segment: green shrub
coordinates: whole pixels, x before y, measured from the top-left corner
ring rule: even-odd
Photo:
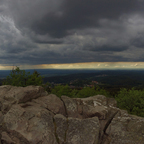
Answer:
[[[58,85],[56,86],[52,89],[51,93],[57,95],[59,97],[61,97],[63,95],[70,96],[68,97],[73,97],[73,93],[71,88],[70,90],[70,87],[68,85],[62,86],[64,85]]]
[[[64,95],[74,98],[83,98],[96,95],[100,94],[101,95],[109,96],[109,93],[108,92],[104,90],[99,88],[98,85],[96,88],[92,87],[94,88],[87,87],[80,90],[73,89],[69,89],[71,88],[67,85],[63,86],[64,85],[57,85],[59,86],[55,86],[52,90],[51,93],[52,93],[60,97],[63,95]]]
[[[84,88],[78,91],[77,95],[75,95],[79,98],[83,98],[91,96],[94,96],[96,92],[94,88],[87,87],[85,88]]]
[[[110,96],[109,93],[110,92],[108,92],[103,89],[102,89],[98,86],[92,88],[88,87],[84,88],[78,91],[77,95],[76,96],[80,98],[83,98],[96,95],[101,95]]]
[[[142,90],[136,90],[133,88],[130,90],[128,90],[124,88],[123,89],[122,88],[116,97],[117,103],[119,108],[127,110],[130,114],[132,114],[144,117],[144,90],[140,91]]]
[[[9,75],[9,76],[6,77],[6,81],[5,79],[2,83],[3,85],[7,85],[18,86],[25,87],[30,85],[39,86],[43,86],[44,88],[50,83],[46,83],[44,86],[42,78],[43,78],[45,77],[41,77],[39,73],[36,71],[35,70],[31,76],[29,71],[27,74],[25,71],[26,70],[20,70],[19,66],[18,68],[17,66],[16,69],[12,69],[12,70]]]

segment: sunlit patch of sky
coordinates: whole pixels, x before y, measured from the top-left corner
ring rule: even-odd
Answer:
[[[91,62],[87,63],[77,63],[61,64],[50,64],[34,65],[16,65],[21,69],[25,69],[23,70],[30,69],[93,69],[97,70],[104,69],[117,69],[115,70],[120,69],[144,69],[144,62]],[[16,68],[16,66],[0,66],[0,69],[3,70],[10,70],[14,68]]]

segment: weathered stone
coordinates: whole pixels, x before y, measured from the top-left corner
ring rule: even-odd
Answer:
[[[73,116],[74,117],[88,118],[96,116],[101,120],[105,120],[107,117],[107,115],[111,109],[115,109],[115,111],[117,111],[116,107],[113,107],[116,105],[116,101],[112,98],[109,99],[102,95],[96,95],[98,96],[94,96],[86,98],[76,98],[72,100],[69,98],[69,101],[73,101],[69,104],[70,103],[64,99],[68,99],[68,98],[63,99],[63,96],[62,98],[64,101],[66,106],[67,112],[68,110],[68,115],[69,117],[69,112],[68,108],[69,109],[73,107],[70,105],[72,102],[74,107],[75,107],[75,111],[72,113],[74,113]],[[74,114],[77,115],[79,116],[74,116]]]
[[[3,132],[2,135],[2,139],[1,140],[2,144],[30,144],[21,134],[15,131],[8,130],[7,132]]]
[[[57,96],[52,94],[48,95],[42,87],[38,86],[18,87],[4,85],[6,86],[0,86],[0,144],[144,144],[144,118],[138,117],[133,115],[129,115],[126,111],[118,109],[116,106],[117,104],[114,98],[108,98],[102,95],[99,95],[86,98],[70,98],[66,96],[62,96],[60,100]]]
[[[66,144],[98,144],[99,132],[99,121],[97,117],[93,117],[93,118],[82,119],[72,118],[68,118],[68,129],[66,133]]]
[[[108,98],[102,95],[95,95],[97,96],[93,96],[85,98],[81,98],[81,100],[88,104],[94,106],[92,105],[96,106],[97,104],[100,105],[107,106],[111,106],[116,107],[117,105],[117,103],[115,99],[113,98]]]
[[[2,124],[4,116],[3,115],[1,111],[0,112],[0,126]]]
[[[11,107],[14,103],[15,102],[11,102],[4,100],[0,101],[2,102],[2,105],[1,110],[3,114],[5,114],[9,111]]]
[[[79,106],[83,108],[81,108],[82,110],[81,114],[83,118],[83,119],[92,117],[96,116],[98,117],[100,121],[99,120],[100,127],[99,140],[100,142],[103,138],[105,131],[107,128],[109,124],[113,118],[119,110],[115,107],[114,106],[116,105],[116,101],[112,98],[109,99],[102,95],[99,95],[95,96],[86,98],[82,98],[80,99],[78,98],[76,99],[78,103],[78,108],[79,110]]]
[[[13,105],[9,111],[7,113],[4,118],[4,123],[6,123],[7,130],[11,135],[15,135],[12,133],[17,132],[24,137],[23,138],[27,140],[29,143],[33,143],[36,144],[40,142],[48,141],[50,143],[57,144],[56,139],[54,133],[53,114],[49,111],[40,107],[30,106],[24,107],[23,109],[20,105],[16,104],[18,105]]]
[[[10,144],[16,144],[9,136],[6,132],[2,132],[2,136],[1,140],[3,143]]]
[[[33,99],[36,98],[43,96],[49,95],[48,94],[44,89],[43,87],[38,86],[34,86],[20,87],[5,85],[4,86],[0,86],[0,108],[3,113],[6,113],[10,108],[13,104],[24,103]]]
[[[75,99],[70,98],[66,96],[61,96],[61,98],[64,103],[66,108],[66,112],[68,116],[69,117],[78,118],[82,118],[81,114],[78,113],[78,111],[77,100]]]
[[[12,88],[7,92],[4,94],[4,99],[8,101],[16,101],[18,103],[24,103],[33,99],[36,98],[47,95],[48,93],[44,90],[45,89],[39,86],[35,86],[19,87],[13,86],[13,88]]]
[[[104,105],[102,105],[102,103],[97,100],[100,100],[96,97],[98,96],[92,96],[94,97],[85,98],[81,99],[83,108],[82,107],[83,111],[83,118],[87,118],[96,116],[100,119],[106,119],[106,115],[108,111],[108,108],[106,103],[104,107]],[[104,104],[104,101],[103,102]],[[78,106],[79,108],[79,105]]]
[[[106,143],[111,144],[144,144],[144,118],[138,117],[139,116],[129,115],[126,111],[120,110],[115,116],[109,126],[106,131],[106,134],[109,136],[104,140],[104,144]]]
[[[56,114],[54,117],[55,122],[55,126],[56,134],[59,144],[62,144],[66,142],[67,131],[68,127],[68,118],[67,118],[60,114]]]
[[[4,86],[0,86],[0,98],[4,98],[5,94],[12,88],[14,87],[10,85],[2,85]]]
[[[40,97],[36,99],[33,100],[33,102],[35,102],[39,104],[43,107],[49,110],[55,114],[59,114],[66,115],[65,109],[63,103],[60,99],[61,98],[59,98],[55,95],[54,94],[50,94],[50,95],[42,97]]]

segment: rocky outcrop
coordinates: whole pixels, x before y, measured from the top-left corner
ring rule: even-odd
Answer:
[[[42,87],[38,86],[17,87],[8,85],[3,85],[5,86],[0,86],[0,144],[144,144],[144,118],[135,116],[133,115],[129,115],[126,111],[118,109],[116,106],[116,101],[112,98],[107,98],[102,95],[98,95],[86,98],[70,98],[66,96],[61,96],[61,99],[55,95],[47,93]]]

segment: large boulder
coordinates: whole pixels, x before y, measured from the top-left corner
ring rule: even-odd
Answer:
[[[2,85],[4,86],[0,86],[0,110],[4,113],[5,113],[10,109],[13,104],[15,104],[24,103],[32,100],[33,99],[44,96],[48,94],[45,90],[44,92],[44,88],[40,86],[35,86],[19,87],[7,85]]]
[[[98,117],[89,118],[85,119],[81,119],[69,117],[67,118],[62,115],[58,114],[54,116],[56,128],[56,132],[59,144],[64,144],[62,143],[71,144],[98,144],[99,130],[99,122]]]
[[[41,105],[41,107],[48,109],[48,110],[53,112],[55,114],[61,114],[65,116],[66,116],[66,112],[62,101],[59,99],[61,98],[59,98],[55,95],[53,94],[51,94],[46,96],[40,97],[38,98],[33,100],[33,102],[34,102]]]
[[[103,139],[103,143],[106,144],[112,143],[113,144],[144,144],[144,118],[138,117],[139,116],[130,115],[126,112],[128,111],[121,110],[116,114],[106,130],[107,137],[105,138],[107,139]]]
[[[53,120],[54,114],[47,110],[38,106],[30,104],[22,106],[18,105],[13,105],[6,115],[5,115],[3,123],[5,124],[6,131],[5,131],[8,137],[14,141],[18,138],[18,141],[15,142],[19,144],[24,143],[28,144],[29,143],[36,144],[41,142],[47,144],[45,143],[50,143],[57,144],[57,142],[55,136],[55,128],[53,122]],[[4,137],[2,132],[2,140],[4,140],[3,137]]]
[[[60,98],[55,95],[47,93],[42,87],[38,86],[18,87],[6,85],[0,87],[0,144],[144,144],[144,118],[128,114],[127,111],[121,110],[116,107],[117,104],[114,98],[108,98],[102,95],[98,95],[85,98],[70,98],[66,96],[63,96]]]

